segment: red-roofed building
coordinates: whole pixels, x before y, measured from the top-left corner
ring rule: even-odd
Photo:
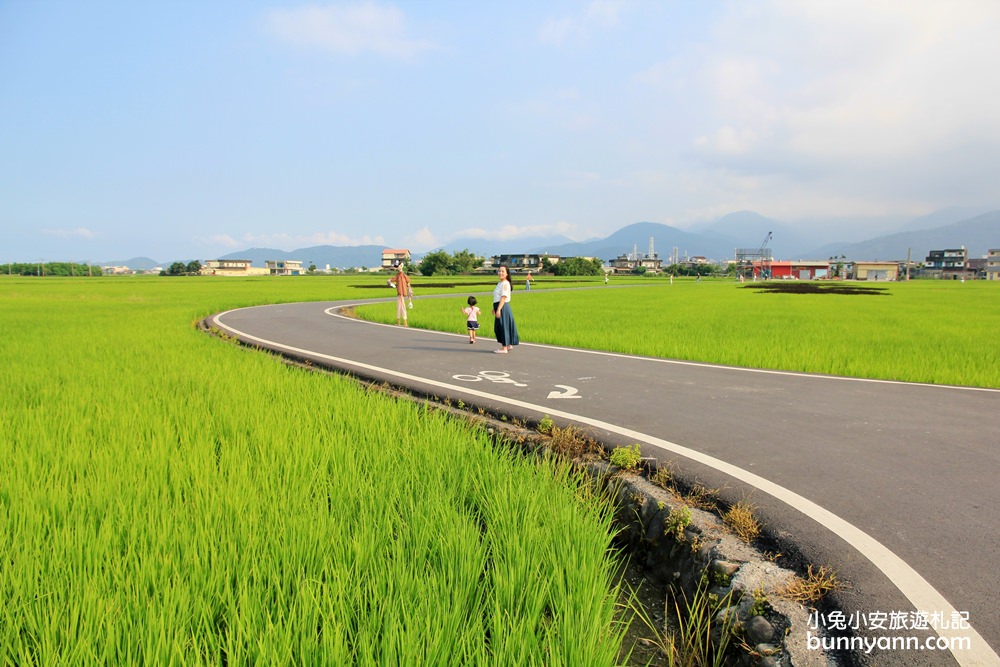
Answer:
[[[394,264],[398,262],[403,263],[408,263],[411,259],[411,255],[409,249],[393,249],[387,248],[382,251],[381,267],[385,270],[389,270],[393,268]]]

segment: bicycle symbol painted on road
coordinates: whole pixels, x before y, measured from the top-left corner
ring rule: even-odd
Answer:
[[[509,373],[501,371],[496,371],[484,370],[475,375],[467,374],[452,375],[453,379],[465,382],[479,382],[484,380],[496,383],[511,384],[517,387],[527,387],[527,384],[519,382],[511,378]],[[550,391],[547,397],[549,399],[577,399],[581,398],[578,392],[577,388],[567,385],[555,385],[560,391]]]
[[[529,385],[517,381],[510,378],[510,374],[502,371],[493,371],[485,370],[480,372],[476,375],[466,374],[452,375],[453,379],[466,382],[478,382],[484,380],[496,383],[511,384],[518,387],[525,387]]]

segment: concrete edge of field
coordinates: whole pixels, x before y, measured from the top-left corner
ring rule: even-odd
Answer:
[[[659,593],[663,607],[674,605],[673,600],[681,591],[689,600],[703,580],[708,582],[708,593],[716,599],[729,601],[714,618],[717,633],[724,623],[738,623],[742,628],[744,665],[828,667],[840,663],[836,657],[808,645],[808,633],[819,634],[809,624],[810,609],[781,595],[797,577],[796,573],[775,563],[762,552],[736,536],[716,513],[692,507],[676,494],[654,483],[641,470],[623,470],[603,460],[577,460],[573,462],[589,475],[594,482],[612,493],[616,501],[615,525],[619,528],[614,544],[628,554],[631,565],[640,571],[646,583]],[[492,418],[478,416],[489,422],[488,430],[501,432],[504,439],[529,451],[547,448],[546,438],[534,430]],[[679,536],[666,529],[671,512],[686,508],[691,518]],[[459,410],[460,414],[468,419],[467,411]],[[669,613],[655,615],[664,620]]]
[[[809,625],[810,608],[781,596],[783,590],[797,577],[796,572],[778,565],[766,554],[735,536],[717,514],[689,506],[676,494],[651,482],[641,469],[625,471],[601,459],[578,458],[571,461],[617,499],[615,544],[629,554],[630,567],[637,568],[651,588],[662,593],[663,607],[674,604],[665,596],[668,589],[691,596],[705,578],[712,584],[707,593],[731,603],[715,616],[716,635],[723,624],[735,621],[743,627],[744,648],[741,663],[769,667],[829,667],[853,660],[809,646],[809,637],[823,633]],[[452,414],[455,418],[478,423],[487,433],[527,452],[538,453],[549,449],[549,438],[527,425],[537,422],[523,415],[494,414],[489,408],[445,398],[391,382],[387,378],[367,375],[277,350],[272,350],[231,338],[241,346],[267,351],[294,365],[312,371],[336,373],[402,399],[422,402]],[[671,510],[687,506],[691,519],[677,537],[665,529]],[[607,455],[617,444],[584,435]],[[666,621],[664,610],[647,609],[656,620]],[[218,335],[206,319],[199,324],[204,331]]]
[[[645,583],[660,594],[661,609],[646,609],[658,620],[666,621],[665,607],[673,608],[673,599],[679,592],[691,599],[700,583],[707,579],[710,585],[707,592],[718,600],[728,600],[728,604],[714,618],[715,635],[726,622],[742,625],[743,664],[770,667],[828,667],[842,663],[837,656],[809,646],[809,634],[817,638],[821,631],[809,626],[810,608],[782,596],[784,591],[797,577],[796,573],[773,562],[766,554],[737,537],[718,514],[692,507],[675,493],[652,482],[644,469],[624,470],[602,459],[588,460],[585,456],[571,461],[598,485],[612,493],[616,501],[615,525],[619,528],[614,544],[628,554],[631,566],[641,572]],[[384,389],[404,399],[432,402],[434,408],[452,413],[456,418],[480,423],[490,435],[534,455],[549,450],[549,438],[523,421],[477,411],[476,406],[465,404],[457,408],[450,399],[415,394],[405,388],[383,385]],[[671,512],[686,507],[691,518],[679,537],[666,530]],[[605,443],[592,441],[608,453],[613,449]]]

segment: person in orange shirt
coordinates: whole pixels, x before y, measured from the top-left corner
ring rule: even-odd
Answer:
[[[404,271],[403,264],[397,260],[394,265],[397,271],[395,278],[395,285],[397,293],[397,325],[399,325],[401,319],[404,326],[408,326],[407,315],[407,308],[406,299],[412,292],[409,279]]]

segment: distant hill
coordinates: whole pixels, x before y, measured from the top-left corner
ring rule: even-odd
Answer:
[[[905,260],[909,249],[913,261],[922,261],[931,249],[966,247],[970,258],[982,257],[990,248],[1000,248],[1000,210],[964,219],[954,218],[974,209],[954,207],[912,220],[902,231],[857,242],[840,241],[816,247],[808,242],[808,234],[792,226],[750,211],[739,211],[687,231],[659,223],[639,222],[625,226],[607,237],[575,243],[564,236],[523,238],[515,240],[458,239],[438,249],[451,253],[467,249],[481,256],[518,253],[546,253],[565,257],[588,256],[607,261],[636,250],[641,254],[648,253],[650,237],[654,238],[654,250],[661,259],[668,260],[676,247],[680,257],[702,256],[714,261],[730,260],[737,248],[759,248],[770,231],[774,235],[768,243],[776,259],[807,259],[820,260],[842,255],[855,260]],[[300,260],[307,268],[311,263],[322,269],[328,265],[333,268],[380,267],[383,245],[339,246],[322,245],[287,251],[268,248],[252,248],[224,255],[216,259],[244,259],[261,268],[267,260]],[[146,270],[161,266],[165,268],[174,261],[158,262],[146,256],[104,263]],[[414,252],[414,259],[419,260],[423,254]]]
[[[249,260],[253,266],[264,267],[267,260],[300,260],[307,269],[311,263],[321,270],[327,266],[344,269],[362,267],[372,268],[381,266],[382,251],[386,246],[378,245],[343,246],[320,245],[288,251],[266,248],[253,248],[228,254],[216,259],[234,259]]]
[[[803,235],[787,224],[751,211],[739,211],[724,216],[714,221],[694,227],[693,230],[705,236],[714,236],[729,243],[729,251],[723,258],[734,258],[735,248],[760,248],[769,234],[773,234],[766,247],[771,248],[775,256],[783,256],[806,243]]]
[[[134,270],[138,270],[147,271],[159,267],[167,268],[168,264],[156,261],[147,257],[136,257],[125,260],[115,260],[101,263],[102,266],[126,266]]]
[[[966,247],[969,258],[980,258],[992,248],[1000,248],[1000,210],[931,229],[919,229],[887,235],[856,243],[837,243],[825,245],[809,253],[809,258],[820,259],[842,255],[855,260],[905,260],[909,251],[912,261],[924,261],[930,250]]]
[[[971,219],[990,212],[990,208],[976,208],[952,206],[914,219],[905,225],[900,231],[912,231],[932,229]]]
[[[723,259],[733,256],[734,248],[731,241],[712,235],[691,233],[661,223],[639,222],[622,228],[605,238],[582,242],[575,242],[559,245],[538,246],[520,250],[520,252],[542,252],[562,256],[585,256],[596,257],[603,260],[611,260],[623,254],[631,254],[635,249],[641,254],[647,254],[650,238],[654,238],[654,252],[662,259],[669,259],[675,246],[680,256],[703,256],[713,259]]]

